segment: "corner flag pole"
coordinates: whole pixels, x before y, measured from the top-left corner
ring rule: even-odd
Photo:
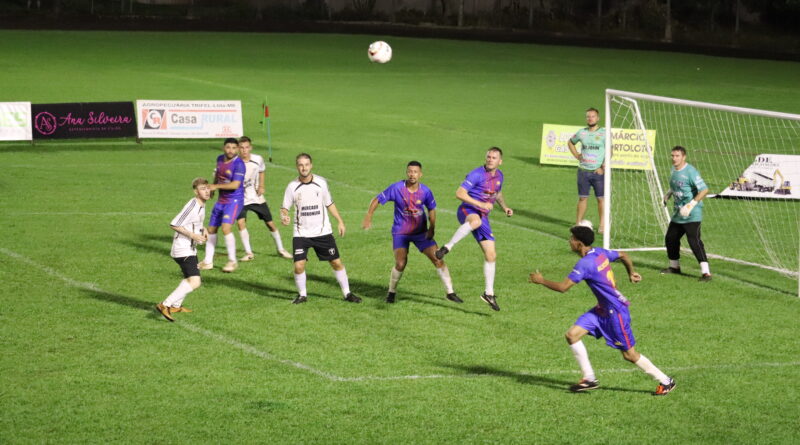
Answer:
[[[271,133],[270,124],[270,119],[267,99],[266,95],[262,106],[263,110],[263,117],[262,124],[265,129],[267,135],[268,151],[268,155],[269,161],[271,164],[272,160]]]

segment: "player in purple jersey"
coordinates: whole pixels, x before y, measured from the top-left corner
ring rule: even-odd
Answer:
[[[228,261],[222,269],[223,272],[233,272],[238,266],[236,255],[236,243],[232,230],[232,226],[239,214],[243,206],[244,192],[243,185],[246,168],[244,163],[238,156],[238,141],[234,138],[226,138],[223,147],[224,154],[218,157],[214,174],[214,184],[208,185],[211,191],[219,190],[219,197],[212,211],[208,226],[209,237],[206,246],[204,261],[198,265],[200,270],[206,270],[213,269],[213,261],[218,228],[222,228],[228,255]]]
[[[635,270],[632,262],[625,252],[621,252],[592,247],[595,236],[591,227],[575,226],[570,229],[572,235],[569,241],[571,250],[581,257],[570,274],[561,282],[556,282],[545,279],[539,271],[530,274],[529,281],[563,293],[581,281],[585,281],[596,297],[598,304],[580,317],[566,333],[566,339],[582,371],[582,379],[569,389],[574,392],[590,390],[599,387],[585,347],[580,339],[587,334],[605,338],[607,346],[621,350],[624,359],[633,363],[660,383],[653,395],[666,395],[676,387],[675,381],[662,372],[646,357],[635,350],[635,340],[630,325],[629,301],[617,290],[611,263],[618,260],[624,264],[631,282],[638,283],[642,278]]]
[[[422,165],[417,161],[409,161],[406,171],[407,179],[392,184],[372,200],[362,223],[362,228],[366,230],[371,228],[373,215],[379,204],[383,205],[390,201],[394,202],[394,223],[392,227],[393,246],[395,259],[395,265],[391,271],[388,293],[386,299],[386,303],[394,303],[396,298],[396,289],[407,263],[408,250],[411,243],[431,260],[444,284],[448,300],[458,303],[463,303],[454,291],[449,271],[444,261],[436,258],[435,253],[438,247],[434,239],[436,212],[436,204],[432,191],[425,185],[419,182],[422,176]]]
[[[496,260],[495,239],[492,232],[488,217],[496,202],[508,217],[513,216],[513,210],[506,205],[501,190],[504,178],[503,173],[498,169],[502,162],[502,150],[497,147],[492,147],[487,151],[484,166],[479,167],[470,172],[456,192],[456,197],[462,202],[457,211],[457,218],[461,225],[456,231],[450,241],[434,253],[438,259],[442,259],[457,243],[471,233],[479,244],[484,254],[485,259],[484,264],[485,290],[481,297],[495,311],[500,311],[494,292],[495,264]]]

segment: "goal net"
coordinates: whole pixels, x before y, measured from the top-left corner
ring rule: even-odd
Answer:
[[[737,262],[774,270],[796,279],[800,268],[800,115],[742,108],[606,89],[605,125],[612,137],[607,139],[606,209],[607,229],[604,235],[604,247],[625,250],[647,250],[664,249],[664,236],[672,214],[672,202],[665,208],[661,201],[669,186],[671,167],[671,148],[678,145],[687,148],[687,162],[698,169],[710,190],[703,207],[702,238],[710,258]],[[695,259],[686,249],[681,255],[684,262]],[[689,247],[684,237],[682,247]]]

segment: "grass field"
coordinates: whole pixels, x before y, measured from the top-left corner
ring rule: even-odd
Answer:
[[[726,443],[797,443],[800,424],[797,325],[800,313],[796,282],[774,273],[726,263],[712,263],[715,281],[699,285],[693,260],[684,263],[689,276],[660,276],[664,252],[633,254],[644,282],[619,284],[630,299],[638,350],[678,381],[678,388],[666,398],[650,397],[656,383],[599,341],[585,340],[603,389],[575,395],[565,389],[580,376],[562,334],[595,300],[583,283],[564,295],[525,283],[531,269],[560,282],[577,260],[565,241],[574,215],[574,169],[539,166],[538,151],[542,123],[581,124],[584,109],[601,105],[606,87],[800,114],[799,63],[727,59],[693,55],[547,46],[391,38],[396,58],[384,67],[367,63],[366,45],[381,36],[180,33],[0,32],[0,101],[28,100],[37,103],[150,99],[239,99],[244,104],[246,133],[255,139],[256,153],[266,154],[258,120],[262,98],[269,95],[275,160],[267,172],[267,198],[275,212],[299,151],[312,153],[316,173],[329,178],[333,195],[347,225],[347,236],[338,240],[354,291],[365,299],[361,306],[344,303],[327,264],[308,262],[310,302],[300,306],[288,304],[296,294],[289,261],[276,257],[270,236],[251,219],[250,230],[257,258],[233,273],[203,272],[203,286],[186,298],[193,311],[171,325],[152,309],[182,278],[169,256],[172,218],[191,195],[190,179],[211,173],[221,141],[80,141],[0,144],[5,175],[0,180],[0,290],[4,298],[0,314],[0,443]],[[370,199],[391,182],[402,179],[406,161],[418,158],[439,205],[438,239],[443,244],[457,227],[455,189],[492,144],[504,148],[505,195],[515,217],[492,216],[499,254],[496,287],[502,311],[494,313],[477,297],[483,289],[479,249],[467,238],[446,258],[463,305],[448,303],[433,268],[420,254],[412,253],[394,305],[383,303],[391,265],[391,207],[379,208],[370,232],[359,228]]]

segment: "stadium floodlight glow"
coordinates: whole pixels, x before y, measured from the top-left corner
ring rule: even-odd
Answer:
[[[679,99],[611,89],[607,89],[605,101],[605,125],[610,136],[621,128],[638,132],[634,149],[625,148],[613,137],[606,138],[605,185],[606,193],[604,247],[622,250],[664,250],[664,237],[673,209],[662,204],[663,197],[668,188],[671,169],[670,150],[677,144],[687,149],[687,162],[697,167],[710,190],[703,209],[702,236],[709,258],[768,269],[798,279],[798,295],[800,295],[800,144],[800,115]],[[682,261],[690,270],[695,260],[687,248],[683,250]]]

